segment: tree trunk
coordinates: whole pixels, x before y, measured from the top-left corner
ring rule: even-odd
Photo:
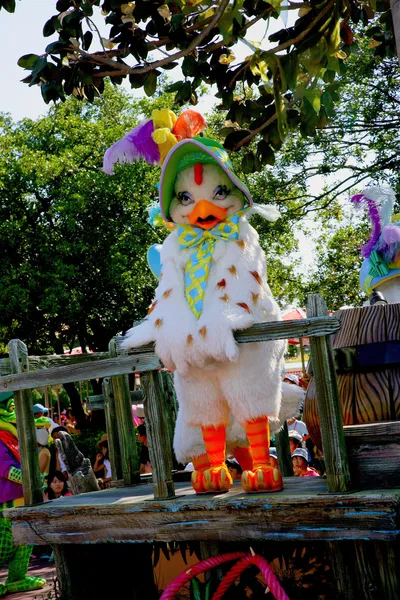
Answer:
[[[393,20],[395,37],[398,57],[400,63],[400,0],[391,0],[390,4],[391,6],[392,16]]]
[[[83,409],[81,402],[79,393],[76,388],[74,383],[64,383],[63,386],[69,397],[71,402],[72,413],[76,419],[78,428],[80,430],[89,428],[89,424],[86,418],[86,415]]]

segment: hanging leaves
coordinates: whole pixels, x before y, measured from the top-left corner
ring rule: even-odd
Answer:
[[[44,99],[58,101],[71,94],[92,101],[105,85],[99,83],[107,77],[118,85],[127,77],[133,89],[142,89],[149,98],[156,93],[161,70],[180,70],[182,77],[167,87],[168,91],[174,93],[176,105],[197,104],[200,86],[215,86],[220,103],[218,107],[234,125],[234,129],[226,134],[225,147],[236,151],[254,141],[265,141],[251,159],[249,153],[244,161],[245,169],[258,168],[258,164],[272,164],[274,150],[279,149],[291,128],[300,127],[302,135],[315,135],[315,127],[321,127],[333,117],[336,99],[328,88],[345,69],[345,64],[359,37],[367,35],[377,56],[389,56],[395,52],[388,5],[369,0],[360,5],[358,0],[348,0],[344,10],[343,0],[324,0],[301,7],[297,19],[291,27],[284,27],[269,36],[268,50],[265,42],[251,42],[254,25],[263,21],[267,28],[268,19],[287,12],[287,0],[222,0],[216,3],[211,0],[183,0],[161,3],[108,0],[92,2],[85,0],[57,0],[56,7],[58,14],[52,15],[44,24],[43,33],[45,37],[58,33],[59,39],[46,47],[44,54],[28,54],[20,59],[19,66],[32,72],[23,80],[30,85],[44,84]],[[101,44],[87,22],[87,18],[102,9],[107,30]],[[242,41],[250,47],[249,56],[240,62],[235,57],[234,45]],[[11,12],[15,7],[15,0],[0,0],[0,6]]]

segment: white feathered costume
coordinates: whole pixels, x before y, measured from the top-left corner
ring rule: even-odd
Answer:
[[[269,462],[269,422],[278,423],[281,401],[281,373],[286,342],[281,340],[258,343],[236,344],[233,331],[247,328],[259,322],[280,320],[280,312],[267,284],[265,257],[256,232],[245,217],[253,202],[247,186],[237,178],[224,148],[206,137],[182,140],[172,147],[164,162],[160,183],[160,207],[165,220],[174,223],[176,227],[162,245],[161,254],[162,271],[154,299],[146,319],[127,333],[122,346],[127,349],[155,341],[157,354],[166,367],[175,373],[175,387],[181,412],[180,419],[190,428],[200,428],[210,467],[203,472],[194,470],[191,483],[197,492],[222,491],[229,489],[232,481],[225,463],[226,428],[235,421],[244,429],[252,452],[254,468],[243,472],[242,483],[246,491],[275,491],[282,488],[282,478],[278,470]],[[277,220],[276,209],[270,209],[271,220]],[[156,131],[157,139],[167,139],[166,135]],[[115,148],[110,150],[110,155],[115,156]]]

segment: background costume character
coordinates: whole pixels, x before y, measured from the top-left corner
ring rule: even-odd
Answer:
[[[394,193],[390,187],[380,187],[376,186],[368,188],[362,193],[352,197],[352,202],[357,205],[362,204],[367,206],[372,225],[370,240],[360,249],[364,259],[360,272],[360,285],[369,297],[375,289],[381,292],[388,303],[400,302],[400,215],[392,215],[394,199]]]
[[[213,140],[196,136],[204,126],[201,116],[193,111],[185,111],[177,120],[171,111],[154,111],[152,120],[133,130],[106,152],[104,166],[106,172],[112,172],[114,162],[135,160],[144,155],[145,160],[163,163],[160,184],[160,207],[163,219],[174,228],[162,245],[160,256],[162,270],[155,297],[146,320],[128,332],[121,347],[132,348],[155,340],[157,354],[167,368],[175,373],[174,380],[179,406],[184,407],[182,417],[187,426],[201,428],[204,446],[210,466],[203,471],[195,470],[192,474],[192,485],[197,492],[222,491],[231,488],[232,480],[225,464],[226,430],[232,418],[240,424],[246,433],[253,459],[253,468],[243,471],[242,483],[246,492],[282,490],[282,479],[279,470],[270,464],[269,455],[270,422],[278,422],[281,403],[281,371],[286,342],[282,340],[237,345],[233,334],[235,330],[246,329],[258,322],[281,320],[280,311],[267,285],[265,255],[259,244],[258,235],[246,219],[254,203],[248,189],[235,175],[227,153],[221,145]],[[274,207],[256,207],[256,211],[272,222],[280,216]]]
[[[23,504],[22,478],[14,402],[12,398],[13,393],[0,393],[0,533],[0,565],[8,564],[8,576],[5,584],[0,584],[0,596],[10,593],[37,590],[43,587],[47,581],[41,578],[27,576],[29,562],[32,550],[32,546],[14,546],[13,541],[11,521],[3,516],[3,510]]]

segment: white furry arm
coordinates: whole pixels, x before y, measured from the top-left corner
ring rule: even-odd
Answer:
[[[150,307],[146,321],[131,329],[121,347],[127,348],[140,345],[147,341],[154,340],[156,345],[156,353],[166,367],[173,371],[177,370],[182,374],[187,372],[188,365],[187,344],[188,338],[196,328],[196,320],[190,309],[185,297],[184,272],[182,265],[182,259],[176,234],[174,231],[164,242],[161,252],[162,272],[153,303]]]

